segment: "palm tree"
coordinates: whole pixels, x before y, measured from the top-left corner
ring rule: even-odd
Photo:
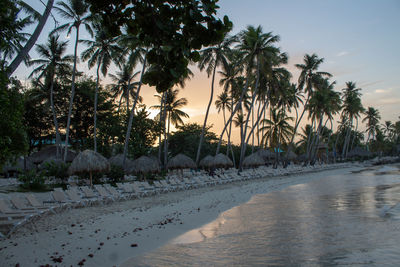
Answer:
[[[97,63],[96,76],[96,87],[95,91],[94,112],[94,151],[97,152],[97,111],[98,93],[99,83],[100,73],[99,75],[100,68],[104,78],[106,75],[109,67],[112,61],[118,66],[122,60],[122,50],[116,43],[116,37],[110,38],[102,29],[102,24],[93,24],[96,31],[95,36],[95,40],[80,40],[84,43],[89,46],[85,51],[83,51],[81,56],[84,61],[88,60],[89,69],[93,67]]]
[[[364,109],[361,102],[361,97],[360,88],[356,88],[356,84],[353,82],[346,82],[346,88],[342,89],[343,93],[342,95],[343,99],[343,107],[341,117],[347,117],[349,122],[349,126],[346,134],[342,152],[342,157],[345,157],[350,148],[349,144],[350,144],[351,131],[353,124],[354,119],[358,119],[360,116],[360,114],[364,112]]]
[[[162,120],[167,120],[163,122],[164,128],[164,150],[165,148],[164,155],[164,166],[166,166],[167,162],[168,138],[170,131],[170,127],[171,123],[176,126],[184,124],[182,118],[189,118],[188,114],[181,110],[182,107],[186,106],[188,102],[186,98],[178,98],[179,90],[177,89],[171,90],[173,89],[169,89],[164,92],[162,96],[158,95],[154,95],[159,99],[160,105],[155,105],[151,107],[151,108],[160,110],[155,119]]]
[[[198,165],[200,160],[200,155],[206,126],[209,112],[213,99],[215,75],[217,67],[222,64],[226,65],[227,61],[226,57],[230,50],[231,45],[236,41],[235,37],[226,36],[222,42],[218,45],[206,48],[201,52],[201,58],[199,64],[198,64],[201,71],[206,68],[206,70],[208,77],[212,74],[211,86],[211,90],[210,99],[207,107],[202,129],[202,133],[201,133],[197,152],[196,157],[196,165]]]
[[[50,89],[50,103],[52,111],[54,124],[56,133],[56,138],[57,152],[56,157],[59,158],[60,156],[59,145],[60,147],[60,137],[59,128],[58,124],[57,117],[54,105],[54,91],[53,93],[55,78],[56,74],[65,75],[70,68],[70,64],[73,60],[73,57],[70,55],[63,56],[67,48],[67,42],[58,42],[59,36],[57,35],[52,35],[48,37],[47,45],[37,45],[36,49],[41,59],[37,59],[29,61],[29,66],[35,65],[37,66],[31,73],[30,77],[38,74],[38,79],[45,78],[45,83]]]
[[[33,9],[23,1],[17,1],[21,8],[28,12],[29,15],[39,21],[33,33],[23,47],[19,47],[20,44],[17,45],[18,49],[18,53],[7,69],[7,74],[9,78],[17,68],[21,62],[29,57],[29,52],[32,48],[36,42],[45,24],[53,6],[55,0],[48,0],[47,4],[42,16],[41,16]],[[21,21],[25,24],[28,21],[25,19]],[[19,43],[21,37],[26,38],[23,36],[17,37]],[[13,40],[7,39],[10,43]],[[15,31],[18,29],[14,29]],[[21,25],[24,26],[26,25]]]
[[[226,109],[230,110],[231,106],[230,107],[231,100],[229,96],[227,91],[224,90],[221,94],[217,96],[217,101],[216,99],[215,103],[218,113],[222,110],[223,114],[224,122],[225,125],[226,121],[225,111]]]
[[[395,132],[395,125],[390,121],[384,121],[386,122],[382,125],[383,127],[383,131],[385,135],[386,135],[389,140],[393,140],[394,138],[393,139]]]
[[[286,115],[283,109],[278,110],[274,108],[271,112],[271,119],[263,119],[261,122],[263,126],[262,126],[260,130],[265,130],[265,134],[262,137],[262,142],[264,143],[268,140],[270,140],[270,147],[278,147],[279,144],[288,142],[294,128],[288,123],[294,119]]]
[[[133,73],[133,69],[130,64],[125,63],[122,67],[120,71],[116,72],[116,74],[109,74],[109,76],[114,83],[110,85],[109,84],[110,90],[113,94],[113,98],[119,98],[118,112],[122,103],[122,99],[124,99],[126,103],[126,110],[128,114],[130,107],[130,97],[134,98],[136,94],[134,89],[137,89],[137,82],[132,82],[135,78],[140,72]]]
[[[367,111],[365,112],[365,116],[366,115],[362,121],[363,123],[366,122],[367,122],[367,126],[366,131],[368,134],[367,140],[366,142],[368,145],[371,135],[373,140],[375,139],[376,133],[379,126],[379,121],[381,118],[378,110],[372,107],[368,107]]]
[[[299,118],[296,119],[292,137],[291,138],[288,149],[288,154],[290,153],[297,131],[298,127],[300,124],[307,108],[308,103],[313,92],[321,78],[328,78],[332,76],[329,72],[318,71],[320,65],[324,62],[324,58],[319,58],[315,53],[311,55],[305,53],[304,60],[304,64],[295,64],[295,67],[299,69],[301,72],[298,79],[298,88],[300,92],[304,92],[307,96],[303,106],[304,106],[303,110]]]
[[[71,33],[73,28],[75,28],[76,32],[75,44],[74,49],[74,60],[72,74],[71,91],[67,121],[66,134],[65,146],[64,157],[64,163],[66,160],[68,150],[69,134],[71,117],[72,113],[72,108],[74,99],[75,91],[75,86],[76,66],[78,57],[77,52],[79,40],[79,30],[81,25],[84,25],[87,31],[92,35],[92,31],[89,22],[91,16],[88,12],[89,6],[86,1],[78,0],[68,0],[68,4],[62,1],[57,2],[57,6],[53,7],[63,18],[69,21],[53,30],[52,33],[67,30],[67,36]]]

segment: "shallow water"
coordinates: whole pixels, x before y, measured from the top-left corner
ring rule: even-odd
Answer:
[[[330,175],[321,180],[289,187],[282,191],[255,196],[248,202],[222,213],[217,220],[198,229],[192,230],[153,252],[131,259],[130,263],[134,266],[248,266],[260,265],[289,266],[293,265],[310,266],[354,265],[361,266],[399,266],[400,260],[400,172],[398,167],[390,165],[342,175]]]

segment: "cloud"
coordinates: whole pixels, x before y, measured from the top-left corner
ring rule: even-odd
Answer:
[[[349,52],[347,51],[342,51],[336,54],[337,57],[341,57],[349,54]]]
[[[382,104],[400,104],[400,98],[383,98],[385,99],[381,99],[378,101]]]
[[[383,82],[383,80],[376,80],[378,81],[365,82],[361,82],[359,85],[359,87],[363,88],[367,87]]]
[[[379,89],[376,89],[375,92],[376,93],[386,93],[390,90]]]

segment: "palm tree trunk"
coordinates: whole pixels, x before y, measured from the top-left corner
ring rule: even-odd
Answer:
[[[205,130],[209,112],[209,110],[211,106],[213,98],[214,90],[214,86],[215,74],[217,65],[218,55],[215,61],[212,77],[211,88],[211,92],[209,102],[207,107],[203,125],[202,130],[200,137],[199,143],[196,156],[196,164],[197,168],[199,166],[200,156],[202,145],[204,137]]]
[[[7,69],[7,76],[9,79],[14,72],[18,67],[23,60],[28,56],[29,52],[33,46],[36,42],[44,26],[45,25],[54,3],[54,0],[48,0],[45,10],[39,21],[39,22],[30,38],[23,48],[21,49],[16,57],[11,63]]]
[[[69,134],[70,128],[70,124],[74,99],[75,91],[75,79],[76,73],[77,55],[77,51],[79,36],[79,24],[76,28],[76,37],[74,51],[74,61],[72,74],[71,89],[69,108],[67,120],[66,135],[65,145],[64,158],[64,162],[66,162],[67,154],[68,150]]]
[[[94,151],[97,152],[97,109],[98,97],[99,79],[99,71],[101,63],[101,60],[99,59],[96,73],[97,77],[96,78],[96,87],[95,91],[94,108]]]
[[[249,134],[249,136],[252,136],[252,153],[254,153],[254,132],[253,129]],[[252,129],[254,128],[254,107],[251,112],[252,112]],[[248,142],[247,140],[246,144]]]
[[[165,97],[165,91],[162,95],[161,99],[160,108],[160,124],[159,122],[160,129],[162,128],[165,123],[163,111],[164,110],[163,106],[165,101],[164,99]],[[160,162],[161,164],[161,158],[162,142],[161,143],[162,136],[162,132],[161,130],[159,137],[158,155],[159,164]]]
[[[139,82],[138,87],[135,98],[130,114],[127,131],[126,133],[124,146],[123,157],[123,166],[125,166],[126,159],[128,150],[129,140],[131,133],[133,118],[136,105],[138,101],[140,91],[142,84],[143,77],[146,67],[146,61],[147,53],[144,57],[143,63],[142,70]]]
[[[260,124],[256,123],[257,129],[257,146],[259,150],[260,144],[260,136],[259,125]],[[259,102],[257,114],[257,118],[260,118],[262,116],[261,113],[262,112],[264,111],[261,111],[262,102],[260,100]],[[259,119],[258,120],[259,122]]]
[[[234,116],[241,106],[244,96],[248,88],[249,84],[249,80],[250,71],[247,72],[246,82],[243,88],[239,99],[238,102],[233,110],[230,117],[224,127],[220,136],[216,151],[216,156],[219,152],[222,141],[222,138],[224,133],[226,130],[227,126],[232,120]]]
[[[168,116],[167,127],[168,127],[166,132],[164,144],[164,167],[165,171],[167,169],[168,157],[168,141],[170,129],[170,124],[171,112],[169,112]]]
[[[347,130],[345,138],[343,147],[342,152],[342,158],[345,158],[347,155],[348,140],[351,134],[352,123],[352,119],[351,118],[350,124]]]
[[[287,155],[291,152],[294,141],[295,135],[296,137],[298,127],[305,113],[307,106],[308,103],[310,98],[310,95],[308,95],[308,96],[305,103],[304,102],[304,107],[302,112],[300,116],[301,117],[297,119],[298,115],[297,107],[295,110],[296,110],[296,117],[295,126],[293,132],[293,134],[289,143],[287,154]]]
[[[352,141],[352,143],[350,151],[354,149],[353,148],[356,136],[357,136],[358,124],[358,118],[356,118],[356,126],[354,134]]]
[[[258,125],[261,118],[262,117],[266,107],[266,103],[268,102],[265,102],[262,109],[261,113],[258,117],[256,122],[255,125],[253,125],[251,130],[247,138],[246,143],[248,143],[250,138],[254,132],[254,131]]]
[[[56,157],[57,159],[60,158],[60,142],[61,140],[59,131],[59,127],[55,109],[54,102],[54,75],[52,75],[51,83],[50,88],[50,103],[52,111],[53,116],[53,120],[55,128],[56,134]]]
[[[245,124],[244,131],[243,135],[241,139],[241,150],[239,162],[239,170],[242,171],[242,166],[245,154],[245,139],[247,132],[247,128],[250,116],[251,111],[253,110],[254,104],[257,95],[255,92],[252,97],[252,100],[249,112],[248,111],[247,118]],[[259,64],[258,56],[257,58],[257,67],[256,82],[254,90],[255,91],[257,90],[259,82],[260,62]]]

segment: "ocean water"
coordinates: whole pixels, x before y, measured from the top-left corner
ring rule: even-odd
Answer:
[[[134,258],[129,261],[132,266],[341,266],[345,265],[360,266],[400,266],[400,172],[398,166],[390,165],[339,175],[330,175],[314,182],[292,186],[282,191],[255,196],[248,202],[222,213],[215,221],[184,234],[158,249],[147,254]]]

